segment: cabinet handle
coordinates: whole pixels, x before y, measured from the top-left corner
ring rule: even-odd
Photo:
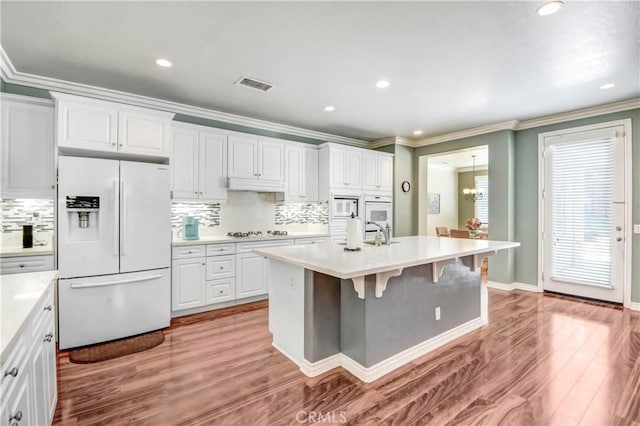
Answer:
[[[224,292],[225,291],[221,290],[220,289],[219,294],[223,294]]]
[[[222,266],[218,269],[222,270],[225,268]]]
[[[114,142],[113,141],[111,145],[113,146],[116,146],[116,143]]]
[[[202,262],[202,265],[204,266],[207,264],[204,262]]]
[[[4,377],[8,376],[17,377],[19,370],[17,367],[14,367],[9,370],[6,370],[4,374]]]
[[[20,269],[21,268],[24,268],[25,266],[25,264],[19,264]]]
[[[202,193],[204,192],[199,192],[200,195],[204,194]]]
[[[121,143],[118,145],[121,147],[124,145]]]
[[[55,184],[50,187],[53,189],[55,189]]]
[[[52,332],[48,332],[50,333],[46,334],[44,340],[43,338],[43,342],[51,342],[53,338],[53,334]]]
[[[190,251],[187,251],[187,254],[192,254],[192,251],[188,250]]]
[[[22,411],[18,411],[17,413],[9,418],[9,422],[11,422],[14,420],[16,420],[18,422],[20,422],[22,418]]]
[[[198,191],[193,192],[196,194],[198,194]]]
[[[44,310],[49,311],[53,310],[52,309],[52,305],[46,305],[48,306],[44,307]]]
[[[220,249],[217,250],[219,251],[224,251],[224,248],[220,248]]]

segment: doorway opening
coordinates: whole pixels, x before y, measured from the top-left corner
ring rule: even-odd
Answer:
[[[438,236],[437,228],[441,233],[442,229],[468,231],[467,221],[475,218],[481,223],[476,230],[472,229],[469,237],[488,238],[490,228],[489,215],[489,205],[490,197],[488,161],[488,145],[419,157],[419,235]]]

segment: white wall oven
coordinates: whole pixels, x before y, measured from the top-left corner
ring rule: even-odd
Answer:
[[[383,227],[386,227],[387,223],[391,226],[393,226],[392,219],[392,196],[365,196],[365,236],[365,240],[374,240],[378,227],[366,223],[373,222]]]

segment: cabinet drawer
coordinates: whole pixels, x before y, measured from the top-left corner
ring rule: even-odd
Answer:
[[[235,253],[235,243],[230,243],[228,244],[211,244],[206,246],[206,256],[215,256],[226,255]]]
[[[172,259],[177,259],[197,257],[205,257],[205,245],[193,245],[191,246],[177,246],[172,248]]]
[[[219,256],[211,257],[207,258],[206,263],[206,280],[210,280],[234,277],[235,275],[235,255],[229,255],[227,256]]]
[[[25,256],[21,257],[4,258],[0,260],[0,268],[2,274],[10,274],[28,272],[33,272],[50,270],[54,269],[54,256]]]
[[[46,334],[50,332],[54,323],[55,315],[55,309],[53,293],[53,285],[51,288],[47,290],[42,302],[36,307],[32,315],[33,321],[31,329],[33,341],[41,343]],[[45,333],[40,333],[45,329],[47,329]],[[53,335],[51,339],[55,338]]]
[[[26,338],[27,333],[23,333],[18,336],[12,349],[1,366],[0,374],[1,386],[3,390],[2,394],[5,395],[5,392],[9,392],[26,372],[27,366],[27,350],[28,350]]]
[[[270,247],[286,246],[293,245],[293,240],[289,239],[284,240],[276,240],[264,241],[248,242],[238,243],[236,249],[236,253],[248,253],[255,249]]]
[[[212,280],[206,282],[206,303],[209,304],[232,300],[235,298],[235,278],[228,278],[224,279]]]
[[[318,244],[327,243],[329,238],[325,237],[317,237],[315,238],[308,238],[296,239],[295,241],[295,245],[299,245]]]

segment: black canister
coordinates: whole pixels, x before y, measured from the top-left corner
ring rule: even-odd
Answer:
[[[33,246],[33,225],[23,225],[23,248],[32,248]]]

